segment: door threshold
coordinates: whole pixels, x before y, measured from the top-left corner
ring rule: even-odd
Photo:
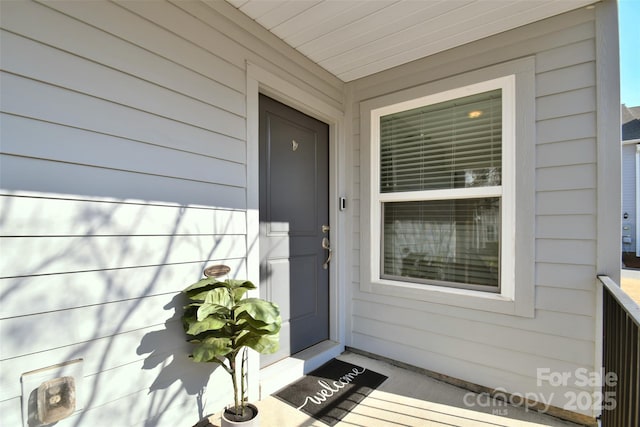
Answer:
[[[336,342],[327,340],[319,343],[313,346],[264,368],[260,370],[260,399],[263,399],[321,366],[333,358],[343,353],[345,346]]]

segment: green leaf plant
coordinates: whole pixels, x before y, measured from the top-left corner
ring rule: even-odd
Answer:
[[[218,363],[231,377],[234,395],[234,411],[239,420],[244,416],[246,408],[246,371],[247,347],[262,354],[275,353],[279,347],[279,333],[281,325],[281,319],[278,306],[271,302],[257,298],[245,298],[246,292],[257,288],[251,281],[231,279],[220,281],[214,277],[207,277],[181,291],[187,296],[188,304],[184,308],[182,319],[188,341],[194,345],[191,356],[195,362]]]

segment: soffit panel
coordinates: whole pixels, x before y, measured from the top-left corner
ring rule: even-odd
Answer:
[[[593,0],[352,0],[226,0],[233,6],[307,57],[342,80],[347,82],[486,37],[562,13],[591,4]]]

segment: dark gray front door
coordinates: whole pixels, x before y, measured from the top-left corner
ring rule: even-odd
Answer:
[[[261,297],[270,299],[280,306],[283,323],[280,336],[280,351],[273,355],[262,355],[261,366],[266,366],[329,338],[329,295],[328,270],[323,268],[328,253],[322,246],[323,238],[328,236],[328,231],[323,231],[323,226],[329,226],[328,203],[328,125],[261,94],[260,102],[260,221]]]

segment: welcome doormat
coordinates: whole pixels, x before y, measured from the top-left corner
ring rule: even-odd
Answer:
[[[335,425],[369,394],[386,380],[386,376],[356,365],[335,359],[333,359],[326,364],[273,395],[281,400],[330,426]]]

